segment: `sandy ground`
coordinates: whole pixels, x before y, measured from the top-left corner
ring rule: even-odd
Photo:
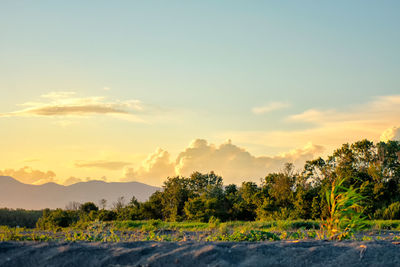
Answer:
[[[296,242],[284,241],[251,243],[245,242],[240,243],[226,242],[188,242],[142,242],[120,243],[87,243],[83,242],[71,243],[47,242],[0,242],[0,266],[147,266],[284,266],[400,266],[400,246],[397,242],[381,241],[360,242],[354,241],[335,242],[321,241],[304,241]]]

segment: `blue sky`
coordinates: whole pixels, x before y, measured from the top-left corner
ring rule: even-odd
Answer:
[[[357,118],[365,122],[361,110],[373,106],[383,96],[399,96],[400,48],[400,2],[395,1],[111,1],[1,1],[0,6],[0,73],[0,113],[5,114],[21,110],[20,104],[43,101],[42,96],[52,92],[74,92],[77,98],[105,97],[104,103],[119,101],[138,100],[143,104],[145,112],[141,115],[145,124],[112,119],[96,114],[93,119],[70,117],[65,114],[54,116],[10,116],[0,119],[0,127],[7,130],[0,135],[10,147],[22,146],[20,152],[15,152],[15,158],[0,168],[19,168],[16,158],[41,150],[36,168],[46,168],[52,146],[84,144],[94,150],[113,150],[119,161],[130,153],[137,155],[137,159],[129,158],[135,169],[146,156],[159,146],[171,152],[171,162],[193,140],[200,138],[218,144],[232,138],[233,143],[257,156],[271,156],[301,147],[309,142],[330,148],[357,138],[379,139],[380,130],[399,125],[394,116],[378,126],[372,122],[375,132],[357,132],[347,127],[350,137],[332,141],[332,132],[326,132],[327,140],[315,139],[311,133],[309,140],[301,139],[298,143],[270,140],[269,132],[281,131],[296,139],[299,132],[320,127],[318,123],[308,120],[287,120],[292,116],[316,109],[321,114],[333,113],[360,114]],[[71,175],[97,178],[103,170],[88,170],[76,169]],[[269,107],[275,103],[276,108],[255,114],[254,108]],[[61,178],[68,177],[67,170],[60,167]],[[95,155],[84,155],[85,160],[98,160]],[[66,161],[83,160],[71,155]],[[27,145],[26,132],[33,134]],[[106,148],[101,148],[105,143],[110,145]],[[398,103],[385,99],[394,105]]]

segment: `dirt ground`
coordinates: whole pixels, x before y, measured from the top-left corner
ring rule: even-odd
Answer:
[[[230,242],[147,242],[115,243],[89,243],[81,242],[71,243],[49,242],[0,242],[0,266],[147,266],[284,266],[400,266],[400,246],[397,242],[381,241],[347,241],[339,242],[317,241],[284,241],[251,243],[247,242],[236,243]]]

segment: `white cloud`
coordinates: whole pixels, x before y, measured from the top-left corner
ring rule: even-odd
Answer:
[[[205,173],[213,171],[222,176],[225,184],[233,183],[240,184],[244,181],[250,181],[259,182],[260,178],[265,177],[268,173],[281,170],[285,163],[290,162],[301,168],[305,162],[318,156],[322,153],[323,148],[310,143],[302,148],[297,149],[275,156],[254,156],[245,149],[235,145],[230,141],[217,145],[211,144],[202,139],[196,139],[186,148],[179,153],[175,160],[171,159],[171,155],[165,150],[158,148],[145,159],[140,165],[135,168],[128,166],[130,163],[119,161],[94,161],[76,162],[75,166],[79,168],[102,168],[113,171],[117,171],[123,168],[123,177],[118,181],[137,181],[158,186],[162,185],[166,178],[177,175],[188,176],[195,171],[199,171]],[[40,184],[50,182],[57,182],[66,185],[93,180],[93,178],[84,178],[70,177],[67,179],[56,179],[56,174],[51,171],[45,172],[33,169],[29,167],[25,167],[18,170],[10,169],[0,171],[0,175],[11,176],[25,183],[34,184]],[[106,176],[95,180],[100,180],[107,181]]]
[[[44,93],[41,97],[45,98],[54,99],[62,99],[69,98],[74,95],[76,94],[76,92],[68,91],[59,91],[57,92],[52,92],[45,94]]]
[[[300,147],[309,142],[316,144],[323,144],[328,153],[345,143],[358,141],[365,138],[378,142],[383,131],[394,125],[400,125],[400,95],[376,97],[369,102],[363,104],[350,106],[341,110],[331,109],[310,109],[298,114],[291,115],[287,119],[288,124],[294,121],[298,123],[304,123],[307,127],[311,122],[311,127],[289,130],[261,131],[234,131],[222,132],[217,138],[228,136],[240,143],[245,143],[254,146],[267,146],[279,149]]]
[[[182,175],[188,175],[194,171],[206,172],[213,171],[223,176],[225,183],[235,183],[239,184],[245,180],[259,181],[259,178],[265,177],[268,173],[280,170],[286,162],[291,162],[301,166],[307,160],[314,158],[317,154],[322,152],[322,147],[309,144],[304,148],[291,151],[288,153],[272,157],[264,156],[256,157],[244,149],[233,144],[229,141],[218,146],[213,145],[204,140],[196,139],[191,145],[178,155],[175,167],[176,173]]]
[[[252,112],[255,114],[263,114],[268,113],[273,111],[282,109],[286,108],[290,106],[290,104],[285,102],[272,102],[264,106],[261,106],[252,108]]]
[[[293,115],[289,117],[289,120],[293,120],[307,122],[314,122],[321,125],[325,125],[337,122],[346,122],[365,123],[363,124],[385,122],[392,123],[394,119],[400,120],[400,95],[393,95],[391,96],[380,96],[373,99],[373,101],[360,105],[356,105],[340,110],[331,109],[327,110],[310,109],[305,111],[302,113]]]
[[[171,161],[169,153],[161,149],[157,149],[154,153],[150,154],[138,169],[130,168],[125,168],[123,181],[139,181],[155,185],[160,185],[169,176],[179,175],[186,176],[190,175],[193,171],[206,172],[214,171],[223,177],[225,184],[234,183],[239,184],[244,181],[252,181],[259,182],[259,179],[265,177],[269,172],[278,171],[288,162],[294,163],[297,167],[302,167],[306,160],[312,159],[323,151],[323,147],[307,144],[304,148],[293,150],[287,153],[271,157],[266,156],[256,157],[244,149],[233,144],[229,141],[218,146],[209,143],[205,140],[201,139],[196,139],[185,149],[176,158],[175,162]]]
[[[393,140],[400,141],[400,127],[393,127],[386,129],[382,134],[380,138],[381,141],[386,142],[390,140]]]
[[[158,147],[157,150],[149,155],[142,163],[138,169],[130,168],[125,168],[124,172],[124,176],[121,181],[138,181],[151,184],[159,185],[169,176],[175,176],[174,165],[170,158],[170,154],[166,151]]]
[[[144,105],[139,100],[115,101],[106,101],[106,98],[102,96],[86,97],[75,97],[76,93],[74,92],[51,92],[41,96],[41,97],[49,101],[45,102],[28,102],[20,105],[28,108],[7,113],[0,113],[0,117],[12,117],[16,116],[29,117],[33,116],[50,117],[65,117],[69,116],[78,117],[97,115],[111,115],[115,117],[137,122],[144,122],[138,115],[144,112]]]
[[[310,109],[306,111],[305,111],[302,113],[289,116],[289,120],[297,121],[310,122],[320,122],[324,120],[326,118],[330,116],[335,116],[335,112],[333,111],[321,111],[314,109]]]

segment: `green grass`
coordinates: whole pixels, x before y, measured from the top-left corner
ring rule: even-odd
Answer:
[[[320,226],[320,221],[297,220],[293,221],[288,220],[276,221],[256,221],[252,222],[238,221],[227,222],[221,223],[217,221],[209,223],[191,222],[165,222],[158,220],[151,220],[147,221],[125,221],[103,222],[87,222],[78,224],[73,227],[55,229],[51,231],[45,231],[37,229],[30,229],[4,226],[0,226],[0,242],[5,241],[49,241],[86,242],[122,242],[145,241],[157,241],[164,242],[193,240],[194,241],[229,241],[236,242],[247,241],[251,242],[264,241],[289,240],[317,239]],[[379,240],[381,239],[400,240],[400,220],[378,220],[376,221],[366,221],[367,229],[363,232],[359,232],[355,239],[362,241]],[[388,231],[391,232],[389,236]]]
[[[229,228],[247,228],[257,230],[281,231],[303,229],[309,230],[314,229],[319,229],[319,222],[317,221],[302,220],[288,221],[280,220],[282,221],[254,221],[250,222],[244,221],[235,221],[220,223],[215,223],[189,222],[165,222],[157,220],[151,220],[149,221],[117,221],[112,223],[115,228],[119,230],[137,230],[141,229],[146,230],[167,230],[188,231],[192,231],[192,232],[208,230],[217,228],[223,225]]]
[[[375,230],[395,230],[400,231],[400,220],[377,220],[373,221],[366,221],[366,222],[368,229]]]

